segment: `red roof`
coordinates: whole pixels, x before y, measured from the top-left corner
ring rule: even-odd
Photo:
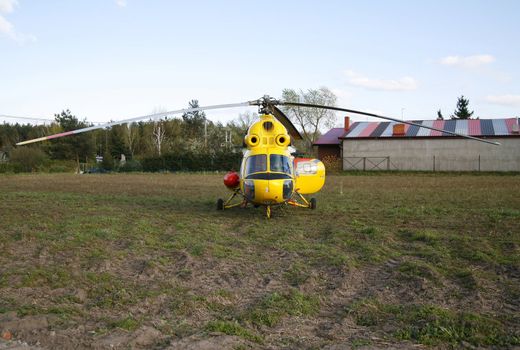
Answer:
[[[345,132],[344,128],[334,128],[323,134],[315,143],[314,141],[314,145],[339,145],[340,143],[340,138],[344,136]]]
[[[448,134],[417,126],[406,126],[404,135],[393,135],[393,126],[399,123],[393,122],[354,122],[347,132],[342,128],[333,128],[319,138],[313,145],[339,145],[341,139],[378,138],[400,138],[405,137],[409,138],[424,137],[441,137],[452,136]],[[503,137],[512,136],[519,137],[520,135],[513,131],[513,125],[517,123],[517,118],[501,118],[501,119],[441,120],[426,120],[412,121],[417,124],[428,126],[468,135],[479,137],[491,137],[496,136]]]

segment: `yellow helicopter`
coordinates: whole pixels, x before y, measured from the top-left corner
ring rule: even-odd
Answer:
[[[293,158],[290,149],[291,137],[282,123],[271,114],[261,114],[259,120],[250,127],[244,141],[247,147],[241,165],[240,173],[230,172],[224,178],[224,184],[234,192],[225,203],[221,198],[217,202],[217,209],[221,210],[239,206],[246,206],[248,202],[256,206],[265,206],[267,218],[271,218],[271,207],[286,203],[290,205],[316,209],[316,198],[307,199],[302,195],[316,193],[321,189],[325,181],[325,168],[323,163],[317,159]],[[240,202],[231,204],[232,200],[238,195],[244,198]],[[300,134],[293,133],[296,137]]]
[[[312,198],[309,200],[303,196],[319,192],[325,182],[325,168],[323,163],[317,159],[297,158],[292,156],[291,139],[302,139],[301,135],[289,119],[277,106],[292,106],[306,108],[319,108],[352,113],[384,119],[434,130],[457,136],[497,145],[498,143],[474,137],[411,122],[365,112],[331,106],[327,106],[294,102],[280,101],[266,95],[260,99],[241,103],[217,105],[184,109],[164,113],[160,113],[112,122],[43,137],[17,143],[17,146],[76,134],[121,124],[130,123],[146,119],[155,120],[178,114],[208,110],[238,107],[259,106],[260,119],[250,127],[244,141],[247,148],[243,156],[240,172],[228,172],[224,178],[224,184],[234,193],[225,201],[218,198],[217,209],[221,210],[240,206],[244,207],[249,204],[266,207],[266,217],[271,218],[272,207],[286,204],[299,207],[316,209],[316,199]],[[232,203],[236,197],[240,198],[238,202]]]

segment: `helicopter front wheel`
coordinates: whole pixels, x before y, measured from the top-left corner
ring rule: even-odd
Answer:
[[[224,208],[224,202],[223,200],[219,198],[217,201],[217,210],[223,210]]]
[[[314,209],[312,210],[316,209],[317,203],[316,199],[315,198],[311,198],[310,201],[310,209]]]
[[[267,205],[269,206],[266,206],[266,215],[269,220],[271,217],[271,206]]]

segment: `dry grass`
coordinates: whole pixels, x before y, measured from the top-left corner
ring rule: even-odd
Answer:
[[[465,344],[507,346],[519,344],[520,278],[519,259],[520,229],[520,177],[487,175],[387,174],[376,176],[328,176],[326,187],[318,196],[317,211],[280,207],[268,221],[260,209],[234,209],[222,212],[215,211],[215,198],[228,196],[219,174],[66,175],[0,175],[0,331],[8,327],[16,338],[51,348],[90,347],[178,347],[209,342],[224,348],[273,347],[318,348],[334,345],[386,347],[390,344],[407,348],[416,344],[447,346]]]

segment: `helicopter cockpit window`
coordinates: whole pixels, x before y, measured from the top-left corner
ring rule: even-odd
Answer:
[[[274,154],[270,154],[270,171],[273,172],[282,172],[287,174],[291,174],[290,159],[286,156]]]
[[[267,170],[267,158],[265,154],[261,154],[259,155],[255,155],[251,156],[246,160],[245,175],[246,176],[253,173],[262,172],[266,172]]]

